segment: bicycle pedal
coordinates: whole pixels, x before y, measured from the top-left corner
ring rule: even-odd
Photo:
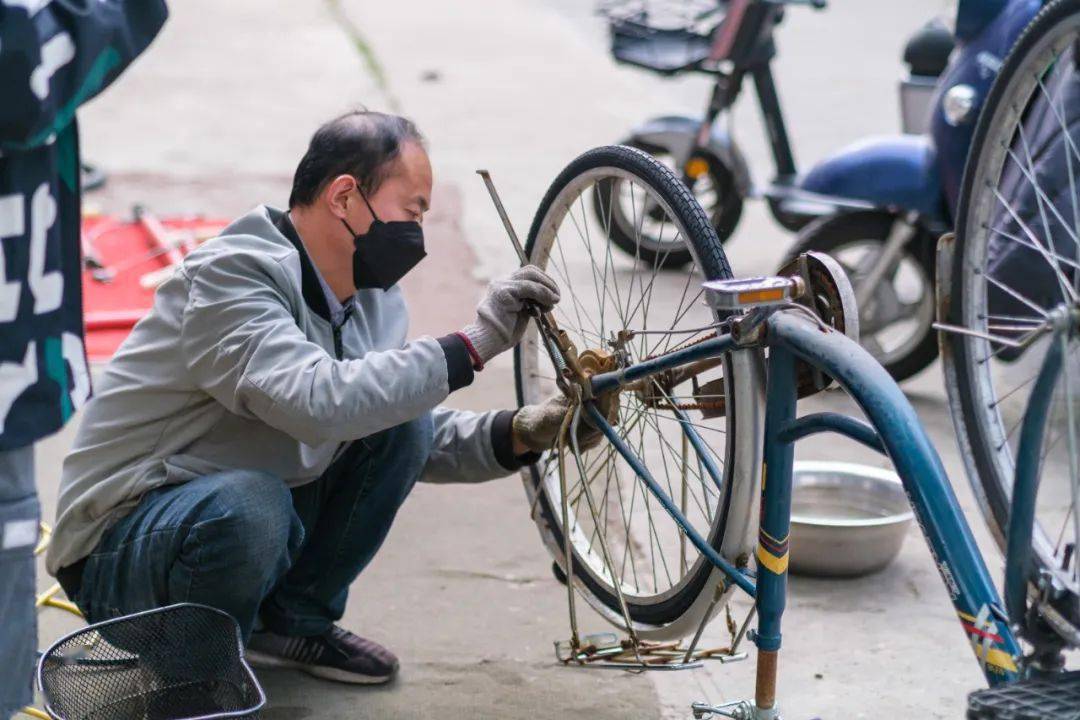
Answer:
[[[1080,670],[1056,675],[1019,681],[974,692],[968,696],[967,720],[1080,720]]]
[[[768,277],[742,278],[706,281],[702,285],[705,290],[708,304],[716,310],[735,310],[745,308],[783,304],[801,296],[805,289],[805,284],[800,277],[766,276]]]

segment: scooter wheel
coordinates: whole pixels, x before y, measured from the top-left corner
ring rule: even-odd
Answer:
[[[633,198],[621,183],[613,181],[604,186],[592,206],[601,227],[609,230],[609,237],[617,247],[651,266],[666,269],[679,269],[694,259],[683,237],[673,237],[660,226],[650,233],[650,221],[659,220],[663,209],[642,207],[642,198]],[[741,217],[743,199],[738,189],[734,174],[721,159],[706,153],[694,157],[687,164],[686,172],[681,173],[675,169],[672,156],[666,148],[631,138],[621,144],[647,152],[678,175],[693,175],[689,185],[695,198],[706,212],[721,243],[727,242]]]
[[[891,273],[878,285],[869,302],[859,308],[860,342],[898,382],[912,377],[934,362],[938,355],[937,337],[933,329],[935,265],[933,235],[921,229],[918,236],[908,243]],[[814,251],[826,253],[838,261],[850,278],[856,294],[867,269],[859,266],[884,246],[897,216],[885,212],[868,211],[841,213],[816,220],[802,230],[784,262],[785,265],[803,252]]]

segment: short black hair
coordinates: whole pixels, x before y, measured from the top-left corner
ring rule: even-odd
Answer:
[[[376,191],[384,179],[391,164],[399,155],[402,144],[407,141],[424,142],[423,137],[411,121],[400,116],[365,110],[357,110],[342,115],[322,125],[314,134],[295,172],[289,202],[289,208],[311,205],[328,182],[340,175],[347,174],[356,178],[362,191],[368,196]]]

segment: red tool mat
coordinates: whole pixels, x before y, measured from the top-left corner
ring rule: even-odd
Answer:
[[[185,254],[203,242],[218,235],[229,222],[197,216],[155,217],[143,208],[136,208],[133,219],[124,219],[117,216],[93,214],[84,215],[82,223],[83,291],[85,322],[85,347],[91,362],[108,360],[127,336],[132,328],[152,307],[155,289],[169,276]]]

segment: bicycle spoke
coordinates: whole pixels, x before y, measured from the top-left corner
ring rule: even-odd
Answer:
[[[612,475],[612,467],[615,456],[615,451],[614,446],[609,444],[604,451],[606,455],[604,464],[605,476],[604,490],[601,499],[600,504],[603,515],[602,522],[595,524],[589,540],[590,551],[601,528],[607,529],[609,521],[609,510],[610,506],[608,501]],[[611,567],[611,573],[614,578],[615,568]]]
[[[1043,317],[1047,317],[1046,311],[1037,304],[987,273],[982,274],[989,282],[1037,312]]]
[[[618,465],[614,465],[613,469],[616,479],[615,484],[620,506],[620,517],[623,521],[622,525],[624,550],[622,560],[620,564],[620,576],[626,578],[626,562],[629,555],[631,571],[634,579],[635,592],[641,592],[640,582],[637,572],[637,564],[630,549],[634,544],[630,534],[629,528],[636,497],[637,483],[633,483],[631,490],[630,507],[626,508],[622,491],[623,484]]]
[[[573,284],[569,277],[568,266],[563,252],[561,243],[556,243],[559,252],[561,263],[551,263],[552,267],[556,270],[560,280],[564,283],[563,289],[569,292],[578,324],[576,327],[584,333],[585,324],[581,317],[581,313],[584,309],[588,318],[588,313],[582,305],[573,288]],[[602,335],[602,328],[598,328],[590,317],[590,325],[597,335]],[[562,311],[561,304],[555,307]],[[599,294],[596,292],[598,305],[599,303]]]
[[[685,315],[694,305],[694,304],[704,291],[703,289],[698,292],[683,309],[692,276],[692,273],[687,273],[687,277],[683,288],[678,307],[673,322],[666,328],[669,330],[674,330]],[[670,335],[665,338],[658,340],[656,344],[650,347],[648,354],[651,355],[656,354],[661,344],[665,344],[663,350],[665,353],[670,347],[672,336]]]
[[[652,522],[651,513],[648,513],[647,517],[648,521],[646,542],[648,549],[650,561],[650,568],[652,580],[652,587],[657,589],[656,560],[653,545],[653,532],[655,528]],[[649,492],[640,479],[635,477],[634,488],[635,493],[640,489],[646,509],[648,512]],[[644,458],[644,435],[643,428],[639,427],[637,453],[638,458]],[[632,537],[627,528],[627,536],[628,542]],[[633,497],[632,495],[631,514],[633,506]]]
[[[1039,376],[1037,372],[1031,375],[1020,384],[1010,390],[1003,395],[998,396],[994,402],[988,403],[988,408],[996,408],[1002,402],[1033,381]]]
[[[654,522],[651,510],[651,502],[652,492],[644,486],[641,491],[644,499],[650,537],[654,541],[669,582],[669,587],[674,584],[667,567],[666,560]],[[640,426],[639,435],[639,457],[644,457],[644,426]],[[656,573],[656,557],[652,555],[652,561],[653,589],[659,589]],[[644,481],[639,479],[638,484],[644,485]],[[650,544],[650,554],[652,554],[652,547]]]
[[[995,320],[994,321],[1021,323],[1030,323],[1034,325],[1041,326],[1045,325],[1045,321],[1032,316],[1017,316],[983,313],[976,317],[985,321]]]
[[[1077,299],[1076,294],[1072,287],[1068,282],[1057,263],[1053,262],[1050,258],[1050,254],[1038,241],[1035,235],[1021,219],[1014,209],[1004,198],[998,190],[994,187],[994,192],[995,196],[1018,225],[1031,240],[1037,250],[1043,258],[1050,266],[1054,272],[1062,286],[1068,290],[1068,293],[1074,301]]]
[[[611,296],[611,292],[607,284],[606,265],[605,265],[603,281],[598,284],[594,282],[594,289],[597,294],[597,301],[601,311],[600,318],[600,333],[602,336],[605,329],[604,316],[604,311],[607,306],[607,299]],[[567,215],[571,220],[577,232],[582,244],[586,249],[590,259],[591,267],[595,268],[595,258],[593,257],[591,241],[588,235],[582,232],[577,220],[574,216],[572,207],[567,206]],[[561,248],[561,243],[557,239],[556,245]],[[616,298],[611,299],[618,305]]]
[[[670,452],[674,455],[678,453],[663,435],[663,431],[658,424],[653,418],[647,418],[652,421],[652,425],[661,439],[664,446],[662,449]],[[691,495],[703,517],[709,516],[700,499],[695,495]],[[668,477],[669,496],[674,500],[676,496],[670,482],[670,477]],[[707,495],[707,486],[699,475],[698,478]],[[665,459],[665,472],[667,472],[667,465]],[[706,497],[706,505],[709,503]]]
[[[1072,151],[1066,153],[1066,160],[1070,191],[1070,197],[1073,211],[1075,236],[1080,238],[1080,211],[1078,211],[1076,182],[1073,167],[1074,160],[1080,160],[1080,153],[1073,140],[1066,124],[1064,116],[1064,97],[1062,96],[1060,110],[1056,108],[1046,89],[1041,77],[1037,81],[1038,86],[1048,101],[1048,105],[1055,116],[1067,144]],[[1080,277],[1076,280],[1080,284]]]
[[[1046,206],[1048,205],[1060,222],[1074,244],[1080,247],[1080,241],[1070,230],[1067,223],[1057,210],[1054,204],[1041,188],[1034,176],[1034,169],[1030,149],[1022,122],[1018,127],[1018,132],[1024,151],[1027,168],[1017,163],[1017,165],[1036,193],[1036,198],[1040,216],[1050,247],[1056,256],[1057,250],[1046,214]],[[1015,155],[1012,150],[1007,148],[1007,153],[1015,159]]]
[[[713,432],[719,435],[725,435],[727,430],[687,420],[684,420],[671,416],[660,414],[656,411],[656,418],[665,419],[683,426],[688,426],[698,430]]]
[[[1075,268],[1080,268],[1080,264],[1066,257],[1047,251],[1043,248],[1023,239],[999,229],[992,227],[987,227],[988,231],[1002,237],[1010,240],[1022,246],[1035,250],[1043,255],[1045,260],[1048,256],[1056,261]]]

